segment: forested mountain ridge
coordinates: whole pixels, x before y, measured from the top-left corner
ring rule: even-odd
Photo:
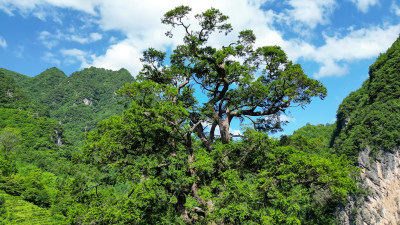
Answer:
[[[122,111],[123,107],[116,99],[116,91],[124,84],[135,79],[125,70],[115,71],[93,68],[89,68],[75,73],[69,77],[57,68],[51,68],[34,77],[30,77],[5,69],[0,69],[0,189],[6,193],[0,192],[0,224],[16,224],[20,223],[39,224],[65,224],[67,214],[65,203],[72,200],[64,197],[70,195],[73,187],[80,189],[88,181],[87,177],[78,182],[79,173],[90,169],[75,162],[73,167],[73,160],[77,160],[79,142],[83,140],[84,126],[89,131],[90,125],[95,126],[98,121]],[[43,209],[39,209],[28,207],[32,202]],[[18,202],[13,202],[9,195],[18,196]],[[26,215],[32,215],[31,221],[27,220]],[[85,124],[81,124],[79,119],[84,119]]]
[[[341,154],[345,154],[349,156],[357,157],[359,151],[363,150],[368,146],[371,150],[371,154],[376,154],[382,150],[390,151],[395,147],[400,145],[400,121],[398,118],[400,114],[400,39],[399,37],[386,52],[378,57],[375,63],[370,66],[369,71],[369,77],[359,90],[352,92],[349,96],[344,99],[337,112],[337,127],[333,139],[332,146]]]
[[[116,91],[123,85],[134,81],[134,79],[127,70],[123,69],[116,71],[94,68],[88,68],[81,71],[75,72],[68,77],[59,69],[53,67],[33,77],[29,77],[15,72],[4,69],[0,70],[7,74],[14,79],[24,93],[29,93],[29,100],[34,103],[43,106],[49,117],[59,122],[63,127],[69,140],[75,143],[81,142],[83,133],[87,132],[93,129],[98,122],[123,110],[123,104],[119,104],[116,95]]]
[[[351,93],[348,97],[344,99],[337,112],[337,126],[333,136],[331,144],[337,154],[345,154],[355,162],[361,170],[361,179],[359,185],[368,191],[365,197],[350,196],[350,203],[346,205],[338,216],[343,224],[399,224],[400,220],[398,199],[400,195],[400,173],[398,169],[400,165],[400,122],[399,118],[400,112],[400,38],[398,38],[389,49],[378,57],[375,63],[369,67],[369,76],[360,89]]]

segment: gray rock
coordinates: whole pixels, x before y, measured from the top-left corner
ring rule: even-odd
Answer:
[[[370,150],[371,149],[367,148],[364,151],[360,152],[358,159],[358,163],[361,170],[361,180],[359,184],[368,190],[368,195],[364,198],[357,198],[354,196],[348,196],[349,201],[348,204],[339,208],[337,213],[338,223],[345,225],[373,225],[377,224],[382,225],[395,225],[400,224],[400,205],[399,201],[400,197],[400,149],[395,149],[392,151],[383,151],[374,159],[369,156]]]

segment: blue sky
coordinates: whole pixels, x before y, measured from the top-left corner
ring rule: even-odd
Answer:
[[[322,124],[334,122],[337,108],[343,99],[352,91],[356,90],[368,76],[368,68],[380,53],[385,52],[400,34],[400,0],[204,0],[200,1],[186,0],[67,0],[0,0],[0,67],[12,70],[31,76],[36,75],[48,68],[55,66],[61,69],[68,75],[75,71],[91,66],[101,67],[116,70],[126,67],[134,76],[142,68],[139,59],[144,49],[151,47],[167,51],[181,42],[179,33],[172,40],[163,35],[169,28],[160,23],[160,19],[165,12],[179,5],[190,5],[196,14],[212,7],[218,8],[229,17],[235,31],[227,37],[213,39],[210,44],[217,46],[234,39],[239,31],[246,29],[253,29],[257,37],[257,45],[280,45],[292,60],[301,64],[307,75],[322,81],[328,90],[328,97],[323,101],[316,99],[304,109],[294,108],[284,117],[290,122],[284,130],[288,135],[308,122],[312,124]]]

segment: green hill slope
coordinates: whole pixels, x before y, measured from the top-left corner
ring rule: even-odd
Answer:
[[[44,106],[49,112],[49,116],[60,123],[66,131],[66,135],[72,143],[80,145],[83,133],[92,130],[98,122],[111,116],[122,112],[123,106],[119,103],[114,92],[126,83],[134,82],[134,79],[127,70],[123,69],[116,71],[101,69],[92,67],[72,74],[68,77],[60,70],[56,68],[51,68],[34,77],[29,77],[4,69],[0,70],[7,72],[7,75],[12,76],[25,93],[28,93],[33,104]]]
[[[14,71],[8,70],[4,68],[0,68],[0,72],[2,72],[13,78],[14,78],[14,81],[15,79],[17,83],[20,83],[26,80],[29,80],[30,77],[16,72]]]
[[[17,84],[12,77],[1,71],[0,72],[0,108],[26,109],[29,108],[30,104],[30,100],[29,99],[22,90]]]
[[[63,216],[58,215],[53,217],[50,210],[43,208],[37,206],[32,203],[28,202],[24,200],[19,196],[13,196],[0,191],[0,197],[4,198],[5,202],[4,206],[5,210],[1,216],[0,214],[0,224],[9,225],[52,225],[65,224]]]
[[[400,37],[385,53],[380,55],[374,64],[370,66],[369,73],[369,77],[360,89],[351,93],[348,97],[344,99],[338,110],[337,117],[337,126],[333,140],[333,146],[339,154],[345,154],[354,159],[358,156],[358,152],[368,146],[371,148],[371,153],[375,154],[382,150],[390,150],[400,145],[400,122],[399,118],[400,112]]]

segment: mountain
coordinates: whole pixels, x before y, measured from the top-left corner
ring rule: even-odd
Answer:
[[[68,208],[76,201],[76,195],[81,192],[89,177],[98,177],[93,175],[95,170],[79,162],[79,146],[83,139],[83,134],[96,126],[97,122],[123,111],[124,106],[117,103],[125,99],[117,99],[115,92],[122,86],[135,80],[126,70],[113,71],[95,68],[89,68],[74,73],[68,77],[60,70],[56,68],[51,68],[34,77],[27,76],[5,69],[0,69],[0,224],[71,224],[66,221]]]
[[[83,133],[90,131],[96,126],[97,122],[119,113],[123,111],[123,105],[118,103],[119,100],[116,97],[116,91],[122,86],[135,80],[127,70],[123,69],[116,71],[102,69],[91,67],[81,71],[75,72],[68,77],[65,73],[58,69],[53,67],[33,77],[29,77],[4,69],[0,70],[13,77],[15,81],[30,98],[33,103],[44,106],[49,111],[49,117],[59,122],[65,130],[67,138],[74,144],[81,145],[83,138]]]
[[[0,108],[26,109],[29,108],[30,104],[30,100],[29,99],[22,90],[13,79],[13,78],[4,73],[5,72],[0,71]]]
[[[19,83],[25,80],[28,80],[29,78],[29,76],[18,73],[14,71],[8,70],[4,68],[0,68],[0,72],[1,72],[13,78],[14,78],[14,81],[15,79],[17,83]]]
[[[350,196],[350,203],[339,212],[342,224],[389,224],[400,224],[400,207],[399,203],[400,191],[400,150],[400,58],[400,37],[385,53],[380,55],[376,61],[369,69],[369,77],[360,89],[352,93],[343,101],[338,110],[337,117],[337,126],[331,144],[337,154],[344,154],[351,158],[361,170],[360,186],[367,190],[368,195],[363,197]]]

